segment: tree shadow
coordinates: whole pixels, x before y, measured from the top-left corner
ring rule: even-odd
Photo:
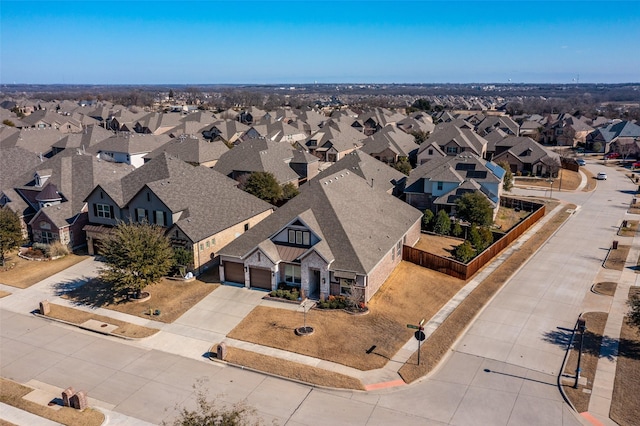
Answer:
[[[588,354],[609,360],[613,360],[617,356],[624,356],[633,359],[640,359],[640,342],[633,340],[623,338],[619,339],[615,339],[608,336],[601,336],[588,330],[584,331],[584,337],[583,354]],[[558,329],[543,333],[543,339],[544,341],[566,349],[571,342],[571,338],[573,330],[558,328]],[[580,345],[581,333],[576,332],[573,342],[573,347]],[[599,345],[595,343],[602,339]]]
[[[89,306],[93,308],[97,308],[116,303],[119,298],[117,294],[113,290],[110,284],[102,280],[98,279],[85,280],[81,279],[69,280],[58,283],[54,286],[56,296],[64,297],[70,301],[75,305]]]

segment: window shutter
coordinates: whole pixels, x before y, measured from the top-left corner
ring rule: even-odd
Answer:
[[[163,216],[164,226],[167,227],[168,225],[167,215],[166,212],[163,212]]]
[[[96,217],[98,216],[97,211],[97,204],[94,203],[93,206],[93,210],[95,218]]]
[[[148,223],[150,224],[151,222],[149,215],[149,212],[146,208],[145,210],[145,217]]]
[[[115,217],[114,213],[114,209],[113,205],[109,205],[110,212],[110,216],[113,220]]]

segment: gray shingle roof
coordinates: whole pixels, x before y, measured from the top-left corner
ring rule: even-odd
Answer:
[[[370,185],[373,183],[374,188],[380,188],[385,191],[389,191],[395,187],[395,182],[399,182],[407,177],[404,174],[374,158],[361,150],[355,150],[345,156],[337,162],[317,175],[313,180],[321,180],[336,173],[344,171],[348,171],[357,175],[364,179]],[[302,189],[307,188],[304,185]]]
[[[214,167],[215,170],[226,176],[230,176],[234,172],[268,172],[273,174],[278,182],[282,184],[292,181],[296,181],[299,177],[297,174],[287,163],[294,158],[294,149],[287,143],[274,142],[263,139],[251,139],[236,146],[222,155]]]
[[[257,246],[298,217],[305,221],[312,231],[321,236],[322,242],[318,249],[323,256],[333,257],[334,261],[330,269],[351,271],[363,274],[369,273],[377,264],[402,237],[422,216],[421,212],[387,193],[373,189],[367,182],[349,171],[341,171],[320,180],[315,179],[306,185],[301,193],[271,215],[221,250],[220,254],[238,257],[243,257],[251,253]]]
[[[268,210],[272,209],[271,205],[237,188],[236,182],[206,167],[190,165],[181,160],[166,153],[162,153],[120,180],[119,185],[106,185],[102,188],[123,208],[138,192],[146,186],[174,213],[186,211],[176,224],[192,241],[196,242],[201,240]]]

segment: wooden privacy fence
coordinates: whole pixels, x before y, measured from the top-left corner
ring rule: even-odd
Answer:
[[[460,279],[467,280],[487,263],[540,219],[545,215],[545,206],[541,204],[533,203],[529,201],[510,199],[505,199],[505,204],[519,202],[527,203],[532,208],[538,208],[534,212],[523,220],[517,225],[468,263],[464,264],[454,259],[444,257],[427,252],[408,246],[404,245],[402,258],[407,261]]]

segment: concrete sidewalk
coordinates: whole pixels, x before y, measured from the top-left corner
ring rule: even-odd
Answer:
[[[78,305],[59,296],[61,283],[80,285],[97,275],[101,263],[91,258],[26,289],[18,290],[12,288],[13,294],[0,300],[0,307],[16,312],[29,312],[37,308],[39,302],[46,299],[54,303],[135,324],[161,330],[156,335],[137,341],[128,342],[132,345],[152,349],[201,360],[214,344],[224,341],[231,346],[351,376],[360,380],[366,386],[378,386],[384,383],[400,386],[398,371],[417,349],[416,341],[411,337],[383,368],[363,371],[337,363],[256,344],[227,338],[227,334],[240,323],[253,308],[260,305],[275,307],[281,309],[299,310],[299,305],[278,303],[262,299],[265,293],[234,286],[221,286],[200,301],[172,323],[168,324],[103,308],[94,308]],[[446,319],[461,302],[491,273],[516,251],[557,213],[566,207],[561,203],[546,215],[486,266],[425,324],[425,332],[427,339]]]
[[[617,282],[617,287],[608,310],[609,314],[603,335],[603,342],[608,340],[609,344],[603,344],[597,366],[588,411],[598,421],[605,425],[615,425],[616,423],[609,418],[616,372],[619,339],[624,317],[628,311],[627,301],[629,291],[632,286],[638,286],[640,276],[634,271],[637,261],[640,256],[640,238],[637,233],[634,237],[615,237],[624,245],[632,245],[627,257],[625,265],[622,271],[603,269],[596,278],[596,282],[609,281]],[[635,217],[629,214],[629,218]]]

